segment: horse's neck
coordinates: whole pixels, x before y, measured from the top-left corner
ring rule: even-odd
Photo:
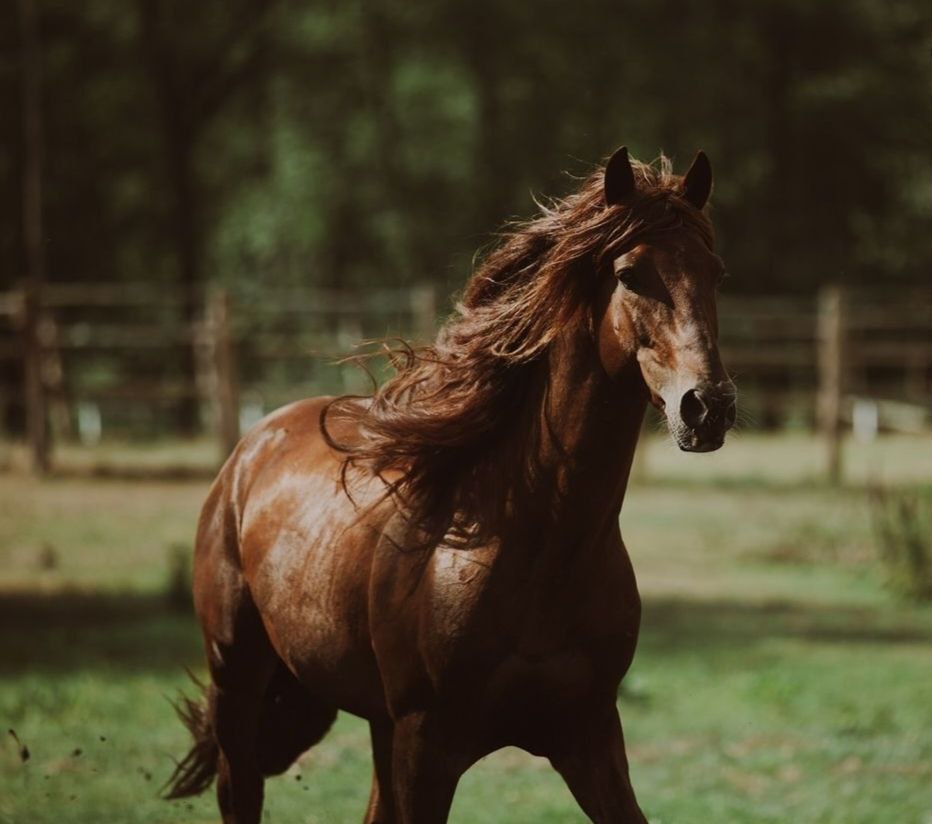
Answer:
[[[622,604],[633,603],[636,593],[629,562],[618,553],[618,518],[647,402],[647,392],[635,362],[619,381],[610,379],[603,370],[593,344],[587,338],[568,335],[552,346],[547,365],[549,374],[542,376],[536,425],[532,427],[523,465],[530,467],[524,494],[515,494],[514,525],[494,563],[501,597],[497,607],[500,624],[521,651],[542,652],[562,643],[575,615],[598,583],[610,587]]]
[[[549,374],[540,409],[536,462],[539,473],[538,489],[548,500],[541,514],[548,534],[565,545],[568,541],[577,546],[605,535],[607,528],[614,531],[624,495],[647,403],[647,394],[636,363],[632,363],[620,379],[609,379],[599,362],[595,345],[587,335],[569,333],[555,343],[549,355]]]

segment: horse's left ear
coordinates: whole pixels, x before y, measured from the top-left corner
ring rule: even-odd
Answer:
[[[712,187],[712,168],[707,156],[703,151],[699,151],[693,163],[684,178],[683,185],[685,198],[698,209],[702,209],[707,201]]]
[[[627,200],[634,191],[635,187],[634,173],[629,159],[627,147],[623,146],[612,155],[605,167],[604,180],[604,194],[606,205],[611,206],[620,204]]]

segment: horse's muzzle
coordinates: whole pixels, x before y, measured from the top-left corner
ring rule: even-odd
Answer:
[[[682,426],[677,428],[674,434],[679,447],[685,451],[694,452],[706,452],[715,451],[723,445],[726,433],[734,426],[736,419],[736,396],[734,385],[729,381],[721,384],[696,387],[685,392],[681,398],[678,411]]]

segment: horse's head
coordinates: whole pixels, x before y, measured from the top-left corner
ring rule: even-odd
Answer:
[[[685,451],[701,452],[718,450],[736,419],[736,391],[721,362],[717,343],[718,331],[716,292],[725,270],[721,259],[714,253],[701,211],[710,193],[712,182],[711,166],[704,153],[699,153],[686,175],[670,191],[648,198],[640,197],[635,173],[624,147],[610,159],[605,171],[604,190],[607,207],[620,206],[629,224],[637,221],[638,229],[606,264],[606,279],[611,281],[607,304],[598,329],[601,360],[610,374],[620,374],[637,363],[653,404],[664,412],[671,432],[678,446]],[[662,227],[657,232],[651,228],[654,220]]]

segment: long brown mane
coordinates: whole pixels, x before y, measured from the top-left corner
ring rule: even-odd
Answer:
[[[397,373],[366,400],[344,396],[331,402],[320,418],[327,442],[345,454],[344,475],[354,468],[397,478],[388,484],[387,494],[397,496],[429,546],[443,539],[467,546],[487,539],[483,525],[498,524],[515,499],[517,484],[526,487],[534,472],[528,463],[527,434],[535,429],[541,396],[540,363],[559,332],[592,324],[591,309],[599,282],[613,259],[649,236],[692,226],[711,246],[712,224],[682,196],[682,178],[673,174],[669,160],[663,156],[653,165],[632,161],[637,190],[627,204],[606,207],[603,192],[604,167],[594,171],[573,195],[545,204],[535,219],[512,226],[471,277],[454,314],[443,326],[432,346],[396,350],[392,359]],[[327,429],[328,416],[356,422],[360,435],[351,442],[337,442]]]

